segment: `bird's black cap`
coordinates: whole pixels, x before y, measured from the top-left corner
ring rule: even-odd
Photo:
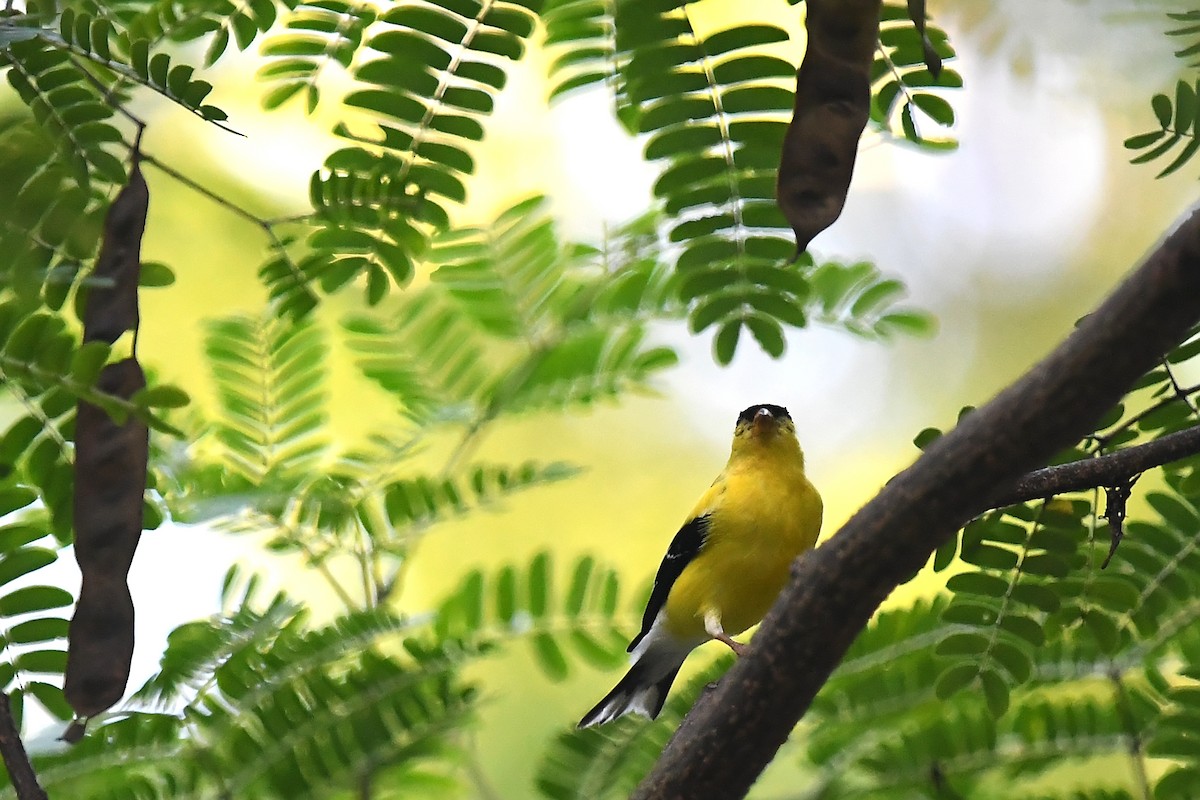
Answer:
[[[791,419],[790,415],[786,408],[778,405],[766,404],[757,404],[749,407],[742,411],[738,419],[738,423],[747,423],[752,422],[755,416],[760,410],[764,409],[770,413],[773,418],[777,419]]]

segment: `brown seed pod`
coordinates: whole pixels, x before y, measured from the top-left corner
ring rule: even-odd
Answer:
[[[128,571],[142,531],[143,501],[148,463],[148,426],[133,416],[118,426],[104,409],[82,401],[77,407],[76,426],[74,513],[75,553],[86,580],[89,571],[123,577]],[[128,400],[147,385],[138,361],[130,358],[104,367],[96,384],[97,390]]]
[[[148,426],[132,415],[119,425],[101,408],[81,400],[76,413],[74,507],[75,553],[84,579],[68,633],[68,654],[63,693],[78,716],[62,738],[72,742],[82,737],[87,719],[119,702],[127,685],[134,644],[134,609],[126,578],[142,532],[143,502],[148,463]],[[90,286],[83,311],[84,341],[114,342],[127,331],[138,331],[138,285],[141,243],[149,202],[148,188],[138,167],[136,152],[128,182],[112,203],[106,217],[103,240],[93,276],[101,280]],[[104,367],[95,385],[101,392],[128,400],[146,386],[145,376],[135,356]]]
[[[808,35],[807,49],[797,76],[793,116],[784,141],[776,186],[777,201],[797,237],[797,256],[806,250],[812,239],[836,220],[842,211],[853,172],[858,142],[870,114],[870,70],[878,37],[879,0],[808,0],[806,24]],[[873,23],[861,24],[862,19],[871,19]],[[871,6],[869,14],[862,6]]]
[[[100,252],[92,276],[96,280],[88,287],[83,316],[85,342],[97,340],[113,343],[126,331],[136,329],[139,319],[137,290],[140,268],[140,247],[147,216],[149,200],[148,188],[135,158],[127,183],[112,202],[106,215]]]
[[[134,610],[126,579],[142,530],[143,502],[148,460],[148,427],[134,416],[118,425],[103,409],[82,401],[77,410],[74,507],[75,553],[84,579],[68,633],[68,653],[64,690],[68,703],[84,719],[108,708],[121,698],[128,680],[134,641]],[[96,387],[109,394],[129,398],[147,384],[139,363],[132,358],[104,367]],[[72,726],[76,738],[82,735],[82,727]]]
[[[150,432],[145,423],[132,416],[119,426],[103,409],[80,402],[76,417],[76,482],[74,486],[74,530],[76,534],[76,558],[84,580],[67,635],[67,664],[64,688],[67,701],[80,717],[90,717],[116,703],[124,693],[133,654],[133,604],[126,580],[142,531],[143,498],[150,447]],[[96,383],[97,390],[128,399],[145,386],[145,376],[136,360],[128,359],[105,366]],[[71,726],[77,739],[83,727]]]
[[[925,0],[907,0],[907,7],[908,15],[921,39],[924,62],[931,75],[936,79],[940,76],[943,65],[941,57],[936,51],[927,33]]]
[[[120,700],[124,693],[129,676],[134,646],[134,606],[124,575],[114,576],[93,571],[83,581],[75,613],[69,625],[69,645],[64,694],[77,715],[86,719],[106,710]]]

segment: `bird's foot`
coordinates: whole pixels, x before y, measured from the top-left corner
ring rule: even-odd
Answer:
[[[747,649],[747,645],[739,642],[724,634],[716,638],[718,640],[727,645],[739,658],[743,656]]]
[[[746,649],[746,645],[736,641],[726,633],[722,626],[719,615],[715,612],[710,610],[705,614],[704,621],[705,629],[708,634],[715,639],[727,645],[737,656],[741,657]]]

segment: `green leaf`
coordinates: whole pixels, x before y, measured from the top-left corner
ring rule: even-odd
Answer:
[[[1004,549],[985,543],[973,548],[968,553],[964,547],[963,559],[969,563],[982,567],[998,570],[1008,570],[1016,566],[1018,559],[1017,554],[1010,550]]]
[[[26,691],[34,696],[44,708],[60,721],[69,721],[75,716],[60,687],[52,685],[39,681],[28,681],[25,686]]]
[[[1189,766],[1182,766],[1171,769],[1159,779],[1154,788],[1154,800],[1190,800],[1194,795],[1195,786],[1200,785],[1200,768]]]
[[[973,632],[952,634],[941,640],[936,647],[936,654],[950,656],[978,656],[989,649],[989,640],[987,636]]]
[[[954,124],[955,116],[952,106],[943,98],[935,95],[919,92],[913,94],[912,101],[919,109],[935,121],[944,126],[950,126]]]
[[[1001,638],[995,638],[988,653],[992,660],[1002,666],[1018,685],[1028,681],[1032,673],[1032,659],[1029,653],[1012,643]],[[989,698],[989,708],[995,709],[993,702]]]
[[[495,591],[496,615],[503,623],[510,624],[515,619],[518,608],[518,601],[517,578],[516,570],[510,566],[505,566],[498,574],[495,581]]]
[[[718,331],[713,341],[713,350],[715,359],[719,364],[726,365],[731,362],[736,349],[741,329],[741,320],[733,320],[723,324]]]
[[[549,633],[537,632],[530,637],[530,641],[536,660],[543,671],[551,680],[558,681],[565,679],[569,674],[569,667],[565,655],[556,641]]]
[[[1165,130],[1170,125],[1172,117],[1172,104],[1170,99],[1166,94],[1158,93],[1153,96],[1151,103],[1152,109],[1161,127]]]
[[[3,559],[0,559],[0,585],[6,584],[16,579],[20,578],[54,562],[57,558],[55,551],[43,548],[31,547],[22,547],[13,551],[5,553]]]
[[[738,49],[787,41],[791,38],[785,30],[771,25],[757,24],[744,24],[719,32],[706,38],[703,45],[706,54],[711,57]]]
[[[170,385],[155,385],[138,392],[131,400],[142,408],[179,408],[187,406],[190,402],[190,396],[180,388]]]
[[[17,510],[25,508],[34,502],[37,498],[37,494],[26,486],[10,486],[8,487],[0,487],[0,517],[5,516]]]
[[[1028,617],[1018,615],[1010,612],[1000,620],[1000,627],[1018,637],[1034,647],[1040,647],[1045,641],[1045,631],[1039,623]]]
[[[997,672],[990,670],[985,670],[978,673],[986,702],[992,717],[997,719],[1003,716],[1009,707],[1010,697],[1009,686]]]
[[[970,684],[979,673],[975,665],[970,663],[958,663],[946,669],[938,676],[935,686],[935,692],[938,698],[944,700],[949,698]]]
[[[168,55],[160,52],[153,55],[150,59],[148,67],[149,72],[148,77],[151,83],[160,88],[167,89],[169,85],[169,77],[170,59]]]
[[[745,319],[745,323],[766,353],[775,358],[781,357],[786,349],[786,344],[781,327],[773,320],[756,315],[751,315]]]
[[[989,626],[995,623],[997,616],[996,610],[992,606],[981,603],[960,600],[956,597],[954,601],[942,611],[942,619],[947,622],[983,626]]]
[[[1009,581],[992,574],[980,572],[968,572],[955,575],[947,580],[947,588],[956,594],[960,593],[981,595],[989,597],[1001,598],[1008,594],[1009,588]]]
[[[543,552],[536,555],[530,565],[528,578],[529,588],[529,612],[535,619],[544,617],[548,612],[550,604],[550,558],[548,553]]]
[[[67,652],[60,650],[34,650],[21,652],[15,660],[15,666],[19,672],[26,672],[50,674],[62,674],[65,670],[67,658]]]
[[[67,637],[69,623],[65,619],[49,617],[24,621],[12,627],[7,631],[6,637],[9,642],[16,644],[27,644],[45,642]]]
[[[913,438],[913,443],[918,449],[925,450],[937,439],[941,437],[942,431],[936,428],[929,427],[924,429]]]
[[[387,22],[416,30],[444,40],[451,43],[463,42],[468,27],[448,14],[429,6],[401,6],[392,9],[385,14],[383,18]]]
[[[22,614],[39,612],[62,607],[70,605],[73,601],[71,594],[60,588],[48,586],[31,586],[14,590],[0,598],[0,616],[14,616]]]
[[[1132,136],[1125,139],[1123,143],[1124,148],[1138,150],[1143,149],[1157,142],[1166,135],[1166,130],[1160,130],[1150,131],[1146,133]]]
[[[579,559],[574,569],[565,602],[564,611],[570,616],[576,616],[582,611],[586,602],[591,581],[595,568],[595,560],[590,556]]]
[[[175,281],[175,274],[170,267],[160,262],[148,261],[142,261],[139,273],[139,286],[145,288],[158,288],[173,285]]]
[[[1177,81],[1174,109],[1174,124],[1175,132],[1181,133],[1191,127],[1196,116],[1197,98],[1196,93],[1192,86],[1183,80]]]

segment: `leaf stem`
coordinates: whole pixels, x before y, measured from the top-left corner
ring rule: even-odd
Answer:
[[[496,789],[487,775],[479,758],[477,744],[477,739],[473,734],[469,734],[469,739],[465,748],[465,765],[467,774],[475,789],[476,796],[482,800],[500,800],[503,798]]]
[[[1188,390],[1184,389],[1178,381],[1174,373],[1168,360],[1164,357],[1162,364],[1175,396],[1182,402],[1190,408],[1193,417],[1200,418],[1200,411],[1188,392]]]
[[[1116,705],[1125,731],[1127,748],[1135,781],[1141,800],[1151,800],[1152,796],[1145,763],[1141,734],[1138,728],[1136,717],[1120,672],[1113,668],[1109,673],[1109,678],[1113,685]]]
[[[44,28],[37,37],[54,47],[72,54],[72,63],[94,82],[99,81],[79,64],[75,56],[96,64],[115,73],[123,79],[135,84],[149,88],[200,119],[236,136],[245,137],[242,133],[217,120],[205,118],[198,109],[190,106],[169,94],[165,87],[161,87],[144,78],[126,64],[108,59],[101,58],[96,54],[68,43],[57,33]],[[111,92],[104,88],[105,102],[125,115],[131,116],[122,108],[122,104],[115,102]]]
[[[69,57],[70,61],[80,73],[95,89],[101,93],[106,104],[137,127],[138,131],[134,144],[131,149],[136,152],[140,143],[141,136],[146,127],[145,121],[138,116],[129,111],[125,104],[116,101],[114,87],[107,86],[88,69],[81,62],[77,53],[71,50]]]
[[[317,570],[333,590],[348,611],[353,611],[358,607],[348,593],[337,580],[323,558],[319,558],[315,552],[310,548],[306,540],[297,536],[292,539],[301,549],[308,561],[310,566]]]
[[[1165,398],[1141,411],[1107,434],[1092,437],[1101,449],[1105,447],[1115,438],[1151,414],[1181,399],[1182,395],[1189,395],[1200,392],[1200,383],[1179,390],[1175,395]]]
[[[278,235],[277,226],[303,221],[309,215],[303,214],[271,219],[264,218],[210,189],[176,169],[151,155],[143,153],[141,157],[142,161],[155,167],[178,182],[261,229],[268,239],[271,247],[279,256],[300,285],[307,286],[308,279],[294,259],[289,255],[286,248],[287,243]]]

